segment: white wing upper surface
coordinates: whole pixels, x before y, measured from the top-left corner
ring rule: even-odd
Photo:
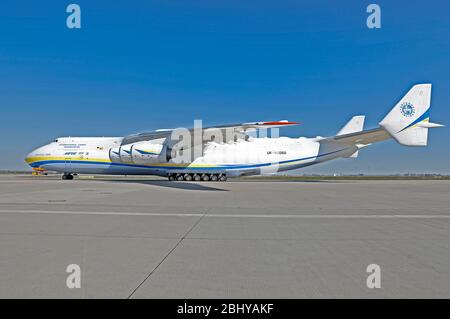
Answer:
[[[215,126],[203,127],[201,129],[203,133],[211,136],[220,134],[225,139],[222,141],[227,142],[233,140],[237,134],[237,136],[245,136],[245,133],[250,130],[264,129],[289,126],[301,124],[297,122],[290,122],[286,120],[280,121],[252,122],[245,123],[219,125]],[[124,145],[144,141],[148,141],[170,137],[177,129],[160,129],[154,131],[128,135],[123,138],[122,145]],[[194,131],[194,128],[185,128],[184,130]]]

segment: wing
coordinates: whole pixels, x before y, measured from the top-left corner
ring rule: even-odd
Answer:
[[[206,127],[202,127],[203,134],[206,134],[210,136],[219,135],[223,137],[223,141],[226,142],[233,140],[237,136],[240,138],[245,136],[248,130],[264,129],[297,125],[301,123],[295,122],[290,122],[286,120],[281,121],[253,122],[233,124],[228,124]],[[163,129],[150,132],[146,132],[125,136],[121,143],[124,145],[144,141],[148,141],[160,139],[168,139],[176,129]],[[188,128],[189,131],[193,132],[195,128]]]

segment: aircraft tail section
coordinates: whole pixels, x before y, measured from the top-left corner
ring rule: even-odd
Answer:
[[[365,116],[363,115],[356,115],[351,118],[337,134],[336,136],[352,133],[360,132],[363,130],[364,126],[364,122]]]
[[[350,119],[346,124],[337,134],[336,136],[342,136],[347,134],[360,132],[363,130],[365,117],[366,116],[360,115],[359,116],[355,116]],[[349,157],[354,158],[358,157],[358,151],[355,151],[355,152],[348,156]]]
[[[400,144],[410,146],[426,146],[428,137],[428,128],[441,127],[442,125],[429,122],[430,114],[429,115],[431,96],[431,84],[416,84],[407,93],[394,107],[379,124],[384,129]]]
[[[363,130],[365,116],[361,115],[357,116],[355,116],[350,119],[346,124],[337,134],[337,136],[338,136],[351,133],[359,132]]]

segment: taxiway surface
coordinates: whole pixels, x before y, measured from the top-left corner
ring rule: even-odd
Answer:
[[[78,179],[67,181],[46,177],[3,175],[0,179],[0,298],[258,298],[380,298],[450,298],[450,181],[231,181],[224,183],[171,182],[159,179],[117,178]],[[378,264],[381,268],[381,289],[369,289],[366,285],[368,264]],[[81,269],[81,289],[68,289],[66,267],[77,263]]]

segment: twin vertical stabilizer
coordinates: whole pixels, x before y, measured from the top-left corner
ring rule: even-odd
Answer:
[[[379,124],[400,144],[410,146],[426,146],[428,137],[428,128],[441,127],[442,125],[429,122],[430,114],[429,115],[431,96],[431,84],[416,84],[408,92],[394,107]]]

